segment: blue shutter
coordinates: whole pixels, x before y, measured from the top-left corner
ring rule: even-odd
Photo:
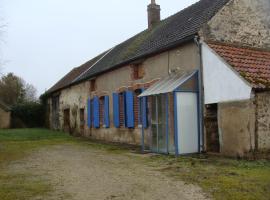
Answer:
[[[88,98],[87,103],[87,124],[90,129],[91,127],[91,100],[92,99]]]
[[[129,91],[126,91],[125,100],[126,98],[126,117],[127,115],[126,123],[128,128],[134,128],[134,101],[133,92]]]
[[[122,95],[123,103],[122,101],[123,104],[119,106],[123,106],[122,110],[123,108],[123,116],[124,114],[123,119],[123,125],[124,123],[125,127],[128,127],[127,122],[127,112],[126,105],[127,107],[126,100],[126,92],[123,92]]]
[[[100,127],[100,123],[99,110],[99,99],[98,97],[94,97],[93,102],[93,106],[94,122],[94,126],[95,128],[99,128]]]
[[[114,126],[117,128],[121,127],[120,126],[120,120],[119,105],[119,94],[117,93],[113,93],[113,114]]]
[[[104,99],[104,124],[106,127],[107,128],[111,127],[110,126],[109,111],[109,96],[105,96]]]
[[[142,97],[141,101],[142,103],[142,113],[141,118],[142,116],[141,120],[142,118],[142,124],[144,128],[147,128],[148,126],[148,110],[147,97]]]

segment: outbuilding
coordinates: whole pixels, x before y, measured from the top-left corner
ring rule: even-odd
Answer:
[[[11,114],[9,106],[5,105],[4,103],[0,101],[0,129],[5,129],[10,128]]]
[[[151,151],[158,153],[174,153],[177,155],[182,154],[199,153],[202,149],[202,133],[201,129],[202,125],[200,105],[199,74],[198,69],[184,74],[173,74],[161,80],[143,92],[139,97],[148,99],[150,111],[149,113],[151,126],[150,127],[149,141],[148,143]],[[145,149],[144,140],[142,138],[142,147]],[[142,128],[142,137],[145,139],[143,127]]]

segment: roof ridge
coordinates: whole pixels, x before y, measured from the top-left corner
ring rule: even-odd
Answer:
[[[221,8],[227,4],[230,0],[201,0],[192,4],[172,15],[163,19],[153,27],[150,29],[145,29],[131,37],[116,45],[111,51],[107,52],[108,55],[102,58],[97,62],[93,59],[83,64],[83,66],[88,69],[83,72],[79,71],[80,75],[73,76],[73,80],[70,81],[71,77],[69,77],[60,84],[51,90],[50,92],[56,91],[55,88],[58,90],[71,85],[76,84],[105,72],[128,64],[139,59],[144,59],[153,55],[166,51],[191,40],[197,35],[201,27],[211,19]]]

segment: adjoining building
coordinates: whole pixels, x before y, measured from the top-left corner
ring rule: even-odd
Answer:
[[[182,154],[195,153],[204,151],[221,153],[225,155],[235,155],[242,156],[249,152],[270,149],[270,32],[269,21],[270,4],[268,0],[251,1],[247,0],[202,0],[164,20],[160,20],[160,6],[153,0],[148,7],[148,29],[120,44],[108,50],[79,67],[75,68],[49,90],[50,120],[52,129],[64,130],[74,134],[101,140],[139,145],[154,152]]]
[[[0,103],[0,129],[5,129],[10,128],[11,118],[11,114],[9,106],[5,105],[1,100]]]

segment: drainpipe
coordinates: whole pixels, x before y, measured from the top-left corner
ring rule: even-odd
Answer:
[[[205,150],[206,152],[205,140],[204,123],[204,98],[203,93],[204,95],[203,76],[203,70],[202,53],[202,44],[201,44],[199,36],[195,36],[194,41],[196,44],[199,50],[200,61],[199,62],[199,73],[198,77],[199,85],[199,106],[200,126],[200,131],[201,137],[200,135],[201,140],[200,151],[204,152]]]

